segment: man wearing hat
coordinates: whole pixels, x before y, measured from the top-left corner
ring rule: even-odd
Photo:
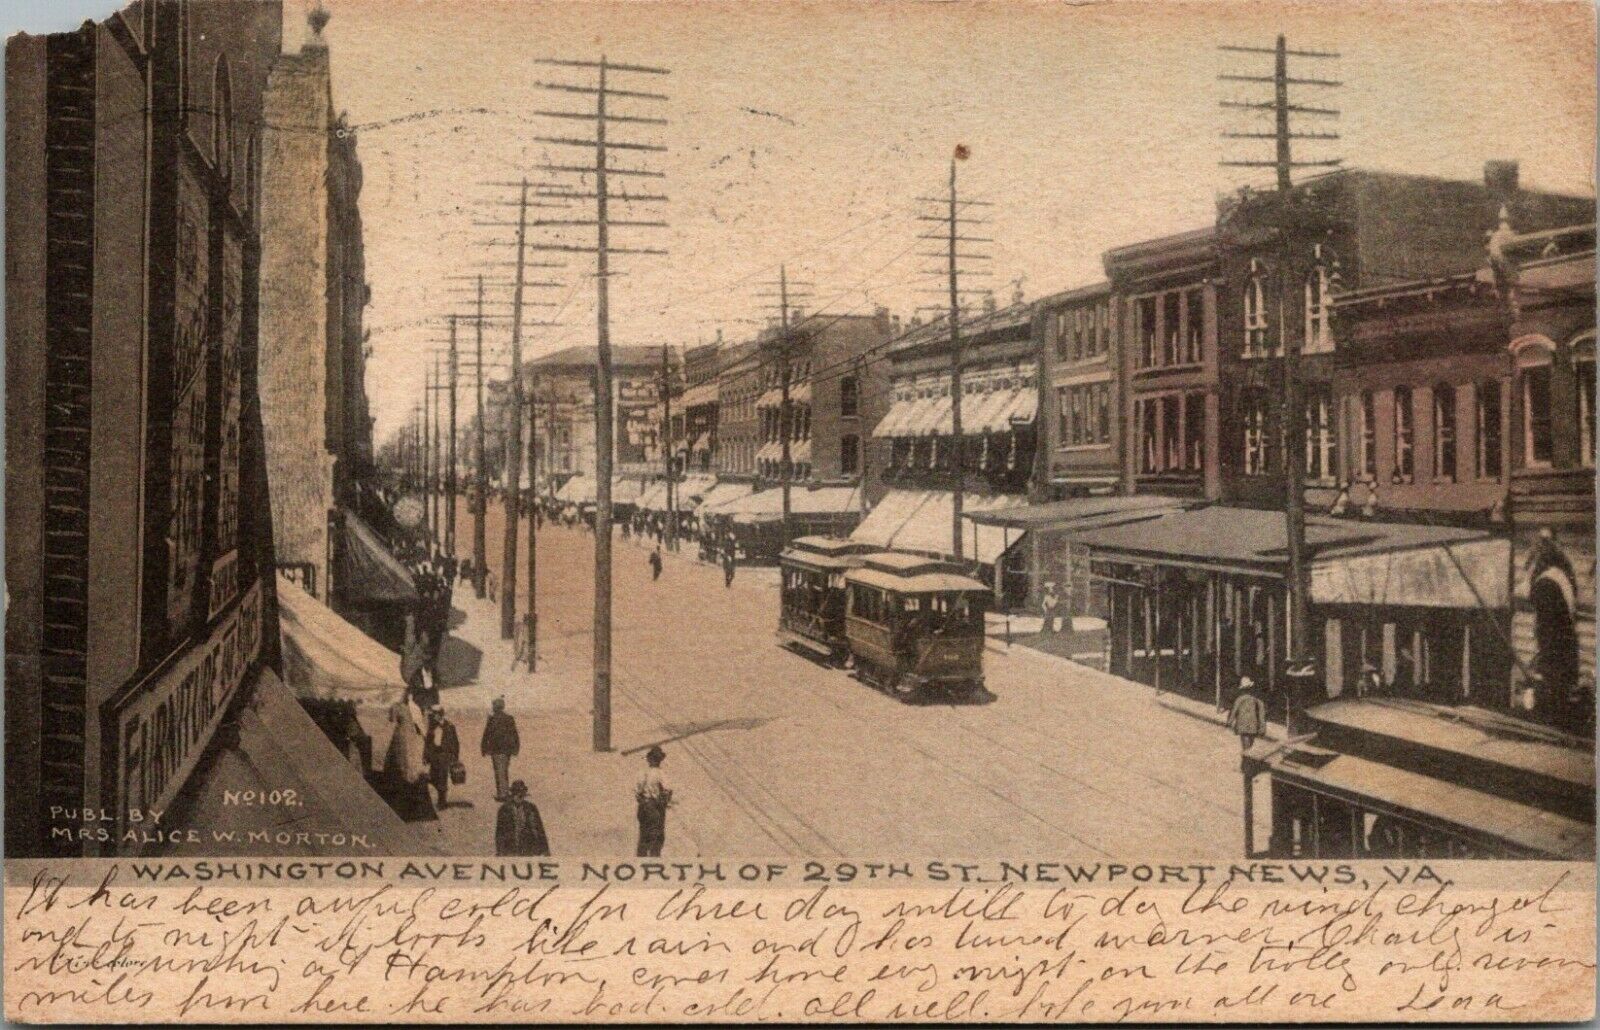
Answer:
[[[672,803],[672,791],[664,785],[660,769],[666,755],[660,745],[652,745],[646,755],[647,769],[635,788],[637,817],[639,826],[637,857],[659,857],[664,846],[666,810]]]
[[[505,699],[501,697],[492,701],[492,711],[486,722],[481,741],[480,753],[490,758],[495,780],[496,801],[505,801],[508,795],[509,773],[509,762],[520,750],[520,737],[515,719],[505,710]]]
[[[497,856],[546,856],[550,854],[549,844],[538,809],[528,798],[528,790],[524,781],[518,779],[509,787],[509,798],[502,805],[498,813],[495,838]]]
[[[1265,734],[1267,721],[1266,705],[1255,691],[1255,684],[1249,676],[1243,676],[1240,682],[1240,691],[1230,712],[1227,724],[1240,738],[1242,752],[1248,752],[1256,738]]]
[[[455,726],[446,716],[442,707],[436,705],[431,710],[424,757],[429,767],[429,777],[437,793],[439,809],[447,808],[452,769],[459,763],[460,757],[459,735]]]

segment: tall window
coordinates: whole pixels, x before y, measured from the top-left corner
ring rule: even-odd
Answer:
[[[1154,473],[1158,467],[1157,407],[1153,399],[1138,401],[1137,416],[1140,428],[1140,441],[1141,471],[1145,473]]]
[[[1069,341],[1068,324],[1069,313],[1064,311],[1057,311],[1052,320],[1054,332],[1054,350],[1057,360],[1062,361],[1068,360],[1068,345]]]
[[[1242,395],[1243,446],[1243,471],[1249,475],[1263,475],[1273,472],[1273,462],[1270,448],[1271,422],[1268,398],[1263,391],[1251,390]]]
[[[1183,468],[1183,453],[1184,441],[1181,435],[1181,399],[1179,395],[1168,395],[1161,398],[1161,417],[1164,448],[1163,467],[1170,470]]]
[[[1359,432],[1360,462],[1359,473],[1369,481],[1375,481],[1377,469],[1375,396],[1372,390],[1361,392],[1359,413],[1360,421]]]
[[[1400,386],[1394,389],[1394,410],[1393,417],[1395,466],[1392,475],[1393,482],[1411,482],[1414,477],[1414,417],[1412,391],[1410,387]]]
[[[1190,289],[1185,295],[1185,306],[1183,336],[1183,359],[1186,363],[1197,364],[1202,361],[1204,305],[1203,292],[1199,289]]]
[[[1245,333],[1244,356],[1265,356],[1268,352],[1268,332],[1266,310],[1266,267],[1257,260],[1252,259],[1244,293],[1244,327]]]
[[[1334,423],[1334,405],[1330,387],[1312,387],[1305,401],[1305,472],[1309,479],[1332,479],[1337,475],[1338,460],[1336,427]]]
[[[1475,384],[1476,474],[1478,479],[1497,480],[1502,474],[1501,386],[1497,381],[1490,380]]]
[[[1102,443],[1109,443],[1111,438],[1109,396],[1110,398],[1110,385],[1102,383],[1096,388],[1097,400],[1097,440]]]
[[[1456,399],[1454,386],[1447,383],[1438,383],[1433,390],[1433,475],[1436,480],[1451,481],[1456,480],[1457,468]]]
[[[1093,312],[1094,320],[1095,350],[1096,354],[1105,354],[1109,349],[1110,321],[1110,313],[1109,302],[1102,301],[1094,306]]]
[[[1164,334],[1163,363],[1167,365],[1176,365],[1182,361],[1183,347],[1183,328],[1181,314],[1181,295],[1177,292],[1168,292],[1163,297],[1163,316]]]
[[[1334,348],[1326,307],[1329,296],[1332,260],[1330,255],[1321,244],[1316,244],[1313,253],[1314,265],[1308,274],[1304,289],[1305,294],[1304,317],[1305,322],[1303,352],[1308,353],[1328,352]]]
[[[1058,446],[1066,446],[1071,444],[1070,427],[1070,400],[1071,396],[1070,387],[1057,387],[1055,391],[1056,405],[1057,434]]]
[[[1185,405],[1185,458],[1189,469],[1197,471],[1204,469],[1205,433],[1205,393],[1190,393],[1187,397]]]
[[[1157,302],[1155,296],[1138,298],[1137,303],[1136,314],[1139,349],[1140,365],[1147,368],[1155,366],[1157,357]]]
[[[1519,349],[1517,360],[1522,406],[1523,452],[1524,464],[1528,466],[1544,466],[1550,464],[1552,456],[1551,384],[1551,350],[1540,343],[1534,343]]]
[[[843,376],[840,383],[840,414],[844,417],[851,417],[859,415],[859,378],[854,374]]]
[[[854,434],[845,434],[841,438],[840,464],[841,474],[848,475],[856,474],[859,470],[860,448],[860,441],[858,436]]]
[[[1595,412],[1596,370],[1594,342],[1592,338],[1574,344],[1572,354],[1580,447],[1579,460],[1582,467],[1594,466],[1595,450]]]

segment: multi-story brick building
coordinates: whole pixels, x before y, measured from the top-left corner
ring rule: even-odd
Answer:
[[[276,553],[279,567],[310,592],[349,615],[366,606],[372,585],[338,572],[370,567],[366,557],[343,554],[346,548],[365,549],[374,537],[344,523],[384,516],[374,501],[371,426],[365,384],[364,310],[371,296],[365,277],[357,135],[333,109],[329,48],[321,32],[327,16],[319,11],[313,15],[311,35],[298,52],[282,54],[270,73],[265,93],[261,183],[262,235],[259,373]]]
[[[762,370],[756,340],[724,346],[720,352],[718,378],[718,434],[714,465],[720,479],[753,483],[756,476],[756,454],[761,446],[760,425],[756,404],[762,392],[761,379]]]
[[[143,847],[128,840],[129,814],[181,805],[190,779],[242,698],[281,694],[269,513],[256,378],[259,239],[256,200],[261,155],[262,91],[279,48],[282,5],[270,1],[242,7],[151,0],[71,32],[10,38],[6,54],[6,578],[5,832],[7,856],[118,853]],[[114,821],[96,826],[77,816],[82,811],[115,813]]]
[[[580,345],[567,348],[523,362],[524,393],[535,409],[540,477],[585,476],[592,484],[596,469],[595,404],[595,379],[598,359],[595,345]],[[654,451],[661,433],[656,409],[659,402],[663,348],[658,346],[612,345],[613,470],[616,476],[642,477],[660,473],[660,465]],[[666,359],[674,377],[681,374],[681,353],[668,346]]]
[[[1034,329],[1044,389],[1040,397],[1042,452],[1038,492],[1050,499],[1113,491],[1124,485],[1123,441],[1125,424],[1119,348],[1112,346],[1117,334],[1116,317],[1119,307],[1107,282],[1054,294],[1038,302]]]
[[[1222,493],[1218,462],[1219,408],[1218,302],[1221,272],[1214,229],[1209,227],[1112,249],[1103,258],[1115,300],[1113,351],[1123,385],[1122,484],[1135,492],[1215,499]]]

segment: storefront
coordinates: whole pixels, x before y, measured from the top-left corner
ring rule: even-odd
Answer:
[[[1379,674],[1383,692],[1450,704],[1503,695],[1508,663],[1507,618],[1510,542],[1473,530],[1313,517],[1306,523],[1312,582],[1309,652],[1322,670],[1324,698],[1350,693],[1368,665]],[[1109,598],[1110,672],[1227,706],[1244,676],[1265,689],[1274,706],[1287,702],[1278,691],[1291,647],[1284,517],[1278,512],[1211,506],[1075,535],[1077,544],[1086,548],[1090,574]]]
[[[802,536],[847,536],[861,521],[863,505],[861,488],[851,486],[792,486],[789,491],[789,516],[785,522],[782,488],[774,488],[732,499],[716,505],[705,503],[697,510],[702,532],[712,539],[723,539],[732,534],[740,560],[764,563],[774,562],[790,540]]]

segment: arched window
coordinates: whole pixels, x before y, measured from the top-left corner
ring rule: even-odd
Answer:
[[[1313,268],[1309,271],[1304,287],[1304,333],[1303,352],[1308,353],[1320,353],[1332,351],[1334,346],[1327,310],[1333,276],[1337,265],[1331,251],[1321,244],[1316,244],[1313,249]]]
[[[1252,258],[1244,293],[1244,329],[1245,333],[1244,356],[1250,357],[1265,356],[1269,353],[1266,296],[1266,266],[1260,261]]]
[[[232,135],[231,78],[227,58],[224,54],[218,56],[214,72],[212,92],[212,134],[213,162],[219,177],[225,182],[231,181],[234,169],[234,159]]]
[[[1518,379],[1516,387],[1522,410],[1521,424],[1523,465],[1527,467],[1544,467],[1550,465],[1552,458],[1551,390],[1553,345],[1544,337],[1525,337],[1511,344]]]
[[[1595,409],[1596,387],[1595,334],[1591,332],[1573,342],[1570,347],[1576,402],[1576,414],[1579,430],[1579,462],[1585,467],[1593,467],[1595,455]]]

